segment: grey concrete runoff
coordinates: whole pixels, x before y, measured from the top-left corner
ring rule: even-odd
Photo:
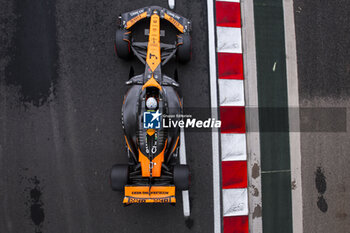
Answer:
[[[295,27],[294,15],[293,0],[283,1],[284,15],[286,62],[287,79],[288,99],[288,107],[293,110],[289,110],[289,125],[290,131],[289,135],[290,147],[291,170],[292,202],[293,226],[293,232],[303,233],[303,229],[302,186],[302,180],[300,140],[299,100],[298,77],[296,50]]]
[[[263,233],[262,224],[261,176],[260,137],[258,129],[259,121],[259,115],[258,111],[246,111],[247,143],[248,179],[249,203],[249,228],[251,232],[258,233]],[[253,0],[241,1],[242,23],[242,35],[244,74],[245,98],[246,107],[257,109],[258,105],[257,80],[256,59],[254,13]],[[257,130],[252,130],[253,127]]]

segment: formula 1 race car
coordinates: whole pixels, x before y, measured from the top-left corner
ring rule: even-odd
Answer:
[[[167,115],[178,115],[183,113],[182,102],[177,90],[179,84],[174,79],[163,74],[161,69],[173,56],[178,61],[184,63],[189,61],[191,57],[191,40],[190,36],[191,26],[191,21],[167,9],[156,6],[150,6],[119,15],[120,27],[116,32],[115,47],[116,54],[121,58],[128,59],[134,54],[145,66],[145,73],[133,76],[125,83],[131,86],[124,97],[122,109],[122,121],[129,163],[124,165],[120,164],[114,165],[111,170],[110,179],[112,189],[116,191],[124,191],[124,204],[139,203],[176,203],[175,190],[188,190],[190,181],[190,175],[188,166],[179,164],[179,145],[180,131],[179,127],[167,128],[162,126],[162,116]],[[162,32],[160,23],[164,21],[177,32],[173,44],[162,43],[160,39]],[[145,35],[148,35],[148,42],[139,42],[133,37],[135,25],[140,21],[149,21],[149,29],[145,28]]]

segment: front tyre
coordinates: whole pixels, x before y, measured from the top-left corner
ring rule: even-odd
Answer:
[[[110,182],[112,190],[117,191],[122,191],[124,190],[124,186],[128,183],[129,171],[129,166],[127,165],[121,164],[117,164],[112,167],[110,175]]]
[[[132,53],[131,48],[130,39],[130,31],[123,29],[118,29],[116,32],[116,37],[114,46],[116,54],[121,58],[124,59],[128,59],[130,58]]]
[[[186,33],[187,34],[182,34],[178,35],[178,44],[176,56],[177,56],[177,60],[182,63],[186,63],[189,61],[190,61],[192,53],[191,50],[192,46],[191,43],[191,39],[190,34]]]

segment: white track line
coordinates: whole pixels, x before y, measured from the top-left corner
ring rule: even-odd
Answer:
[[[184,129],[182,128],[180,128],[180,164],[187,164],[186,159],[186,155],[185,138]],[[190,209],[189,196],[189,192],[188,190],[184,190],[183,192],[182,190],[183,206],[183,213],[185,217],[189,217],[190,215]]]
[[[208,42],[209,58],[210,80],[210,90],[211,112],[211,117],[217,119],[218,119],[217,79],[216,72],[216,55],[215,36],[214,11],[213,0],[207,0],[207,7],[208,29]],[[220,170],[219,147],[219,133],[213,129],[212,134],[212,146],[213,186],[213,198],[214,220],[214,233],[221,233],[221,216],[220,187]]]
[[[175,0],[168,0],[168,4],[171,9],[174,9],[175,5]]]
[[[258,233],[262,233],[262,206],[261,187],[260,142],[259,127],[258,104],[257,79],[256,54],[255,42],[254,9],[253,0],[241,1],[242,27],[242,33],[243,39],[242,44],[243,48],[244,70],[245,99],[247,110],[246,110],[247,142],[248,179],[249,201],[249,226],[250,232]]]
[[[186,150],[185,145],[185,141],[184,128],[180,128],[180,164],[187,164]]]
[[[182,191],[183,205],[183,213],[185,217],[189,217],[190,215],[190,211],[189,196],[189,192],[188,190],[184,190]]]
[[[293,225],[293,232],[303,233],[303,209],[302,190],[301,167],[300,131],[299,114],[299,103],[298,80],[297,64],[296,43],[294,19],[293,0],[284,0],[283,2],[285,35],[286,61],[287,75],[288,101],[289,110],[290,140],[291,175],[292,183],[292,203]]]

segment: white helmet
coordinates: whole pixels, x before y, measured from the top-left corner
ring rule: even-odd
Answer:
[[[153,97],[149,97],[146,102],[146,107],[149,109],[153,110],[157,108],[157,100]]]

